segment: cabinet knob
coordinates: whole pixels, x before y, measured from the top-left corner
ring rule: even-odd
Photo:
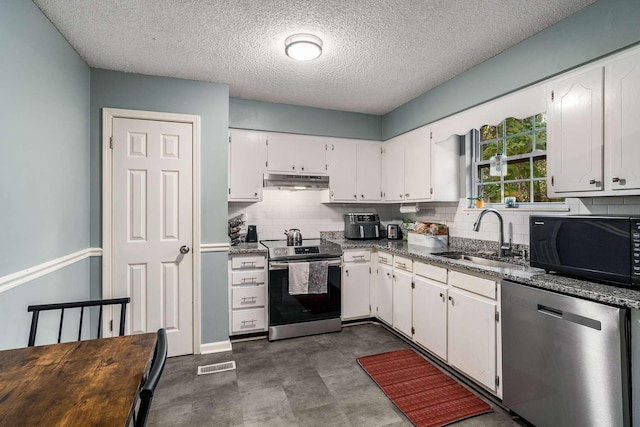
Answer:
[[[303,167],[305,166],[301,167],[301,169],[303,172],[305,168]]]
[[[598,182],[594,179],[590,179],[589,182],[589,184],[593,185],[597,183]]]
[[[612,182],[617,183],[619,182],[622,185],[624,185],[625,178],[616,177],[612,177]]]
[[[362,193],[361,198],[364,198],[364,195]]]
[[[403,198],[403,194],[400,194],[399,197],[402,198]]]
[[[451,300],[451,302],[452,307],[455,303],[454,298],[450,296],[448,298],[450,302]]]
[[[346,270],[345,271],[346,276],[349,276],[349,272],[350,271]]]
[[[257,197],[258,196],[258,192],[255,192],[254,195],[254,197]]]
[[[405,193],[405,197],[409,197],[409,193]]]
[[[292,166],[292,170],[295,170],[295,166],[296,165]]]
[[[439,295],[443,302],[445,301],[445,298],[443,293],[439,293]]]
[[[354,194],[353,198],[354,196],[354,199],[357,199],[357,195]]]

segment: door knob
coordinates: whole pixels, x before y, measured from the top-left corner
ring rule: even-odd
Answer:
[[[180,247],[180,253],[183,254],[187,254],[190,250],[190,248],[188,246],[184,245]]]

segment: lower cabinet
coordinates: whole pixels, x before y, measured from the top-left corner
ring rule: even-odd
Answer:
[[[370,264],[371,254],[371,250],[345,250],[343,256],[344,262],[342,282],[342,319],[347,320],[370,317],[370,281],[371,269]]]
[[[416,275],[414,278],[414,284],[412,304],[413,308],[413,319],[414,331],[413,338],[416,343],[427,349],[443,360],[447,360],[447,305],[448,289],[446,285],[427,278]]]
[[[267,331],[267,267],[265,255],[251,255],[232,255],[229,260],[229,335]]]
[[[376,284],[377,292],[377,317],[384,322],[390,325],[393,323],[393,269],[392,265],[389,265],[378,263],[378,271]]]
[[[410,338],[412,335],[412,273],[394,268],[393,275],[393,297],[392,324],[394,328]]]

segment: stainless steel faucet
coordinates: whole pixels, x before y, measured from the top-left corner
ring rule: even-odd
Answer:
[[[511,250],[511,237],[509,237],[509,243],[504,244],[504,224],[503,219],[501,215],[497,210],[492,208],[488,208],[481,211],[474,224],[473,229],[475,232],[479,231],[480,224],[482,219],[484,215],[490,212],[496,214],[499,220],[499,238],[498,242],[499,248],[499,257],[504,257],[507,250]]]

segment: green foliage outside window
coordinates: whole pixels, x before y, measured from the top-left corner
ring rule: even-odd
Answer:
[[[479,140],[476,145],[474,163],[478,196],[482,196],[486,203],[503,203],[505,197],[516,197],[517,202],[523,203],[538,202],[560,202],[564,199],[552,199],[547,196],[546,181],[547,118],[545,112],[524,119],[508,118],[495,126],[487,125],[481,127],[479,131]],[[507,154],[507,172],[505,176],[490,176],[490,169],[489,162],[490,158],[498,153]]]

